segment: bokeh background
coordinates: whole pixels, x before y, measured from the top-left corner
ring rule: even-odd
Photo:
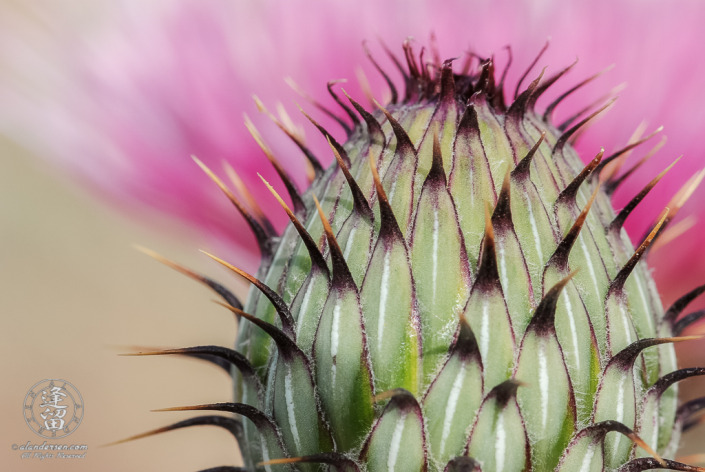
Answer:
[[[116,446],[101,447],[106,444],[181,419],[185,414],[151,413],[150,409],[229,399],[231,381],[216,368],[188,359],[117,357],[134,345],[168,347],[207,344],[231,345],[236,332],[233,318],[215,307],[208,291],[131,248],[134,243],[153,247],[193,267],[219,272],[195,251],[197,236],[188,237],[189,229],[152,215],[154,226],[149,229],[106,209],[105,205],[65,180],[60,180],[23,149],[4,139],[0,145],[4,165],[0,177],[1,262],[0,281],[2,285],[0,345],[2,389],[0,407],[0,469],[8,471],[140,471],[175,470],[193,471],[217,465],[234,463],[238,458],[237,448],[229,434],[216,428],[201,427]],[[81,391],[85,404],[84,420],[74,433],[56,443],[89,445],[86,459],[23,460],[11,445],[44,442],[24,423],[22,406],[28,390],[38,381],[48,378],[66,379]]]
[[[172,347],[205,344],[232,345],[236,328],[231,316],[210,302],[211,292],[133,249],[137,243],[226,282],[241,295],[248,289],[197,251],[205,248],[254,271],[256,251],[241,221],[188,157],[194,153],[214,167],[227,158],[247,181],[259,170],[270,180],[277,179],[243,127],[243,113],[248,113],[300,184],[305,174],[300,155],[253,106],[251,95],[257,93],[272,110],[280,100],[293,116],[296,102],[316,111],[283,82],[287,75],[328,106],[323,84],[331,78],[349,78],[344,88],[364,101],[356,76],[361,66],[379,99],[389,94],[365,57],[360,43],[366,39],[379,61],[397,78],[377,38],[395,49],[408,36],[415,36],[417,48],[427,43],[432,30],[444,57],[460,56],[470,48],[506,64],[505,45],[511,44],[515,55],[507,82],[513,85],[550,35],[552,44],[539,63],[553,72],[581,57],[561,91],[614,62],[614,70],[586,88],[560,114],[567,115],[624,81],[628,83],[616,105],[579,141],[584,157],[591,158],[602,144],[610,152],[625,144],[643,119],[648,133],[664,123],[669,140],[659,155],[636,173],[616,195],[621,205],[678,154],[687,157],[663,180],[629,223],[636,240],[667,201],[692,174],[704,167],[705,71],[701,53],[705,4],[695,1],[625,0],[584,2],[543,0],[529,4],[520,1],[378,2],[113,1],[102,0],[22,1],[0,0],[0,360],[0,465],[8,471],[191,471],[237,462],[239,452],[228,433],[212,427],[192,428],[116,446],[103,445],[180,419],[188,414],[149,412],[155,408],[229,400],[231,381],[214,367],[189,359],[119,357],[134,346]],[[79,389],[87,407],[80,429],[60,442],[88,444],[85,460],[22,460],[12,445],[44,441],[25,426],[21,405],[30,386],[45,378],[65,378]],[[705,280],[705,258],[700,250],[705,193],[700,188],[682,210],[677,222],[695,214],[695,228],[653,255],[654,274],[667,303]],[[680,347],[682,366],[705,365],[703,342]],[[705,429],[701,426],[686,436],[681,454],[702,453]],[[285,218],[260,185],[252,189],[280,227]],[[704,395],[704,384],[693,379],[682,386],[684,399]],[[304,129],[312,148],[322,153],[325,146],[309,125]],[[333,127],[320,112],[315,118]]]

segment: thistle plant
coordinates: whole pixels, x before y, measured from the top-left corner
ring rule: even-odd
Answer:
[[[209,471],[498,471],[705,470],[672,460],[681,434],[705,405],[703,398],[678,406],[677,382],[705,373],[705,368],[678,369],[673,343],[698,338],[681,336],[685,328],[703,317],[703,312],[681,315],[688,304],[705,290],[697,286],[664,311],[643,257],[655,243],[668,239],[668,224],[705,174],[693,175],[634,249],[622,225],[669,168],[660,173],[619,212],[614,211],[609,197],[634,170],[620,171],[623,156],[650,136],[609,155],[600,149],[585,166],[571,145],[584,126],[612,103],[554,124],[551,114],[575,86],[539,111],[536,101],[571,68],[545,78],[543,72],[525,87],[520,79],[513,98],[508,101],[503,74],[496,74],[493,61],[472,56],[461,68],[451,60],[428,63],[405,45],[404,90],[399,91],[378,65],[392,92],[389,103],[366,108],[353,98],[330,91],[342,110],[346,140],[341,142],[306,114],[328,143],[335,160],[326,170],[291,126],[269,115],[300,146],[313,177],[309,188],[301,193],[250,122],[246,125],[282,178],[290,204],[266,181],[262,181],[292,221],[280,235],[237,177],[237,195],[212,171],[196,160],[245,218],[257,240],[263,261],[254,276],[215,255],[208,255],[253,285],[245,304],[221,284],[162,258],[157,258],[212,288],[239,321],[236,347],[202,346],[139,353],[143,355],[176,354],[200,357],[224,367],[234,378],[234,402],[172,408],[168,410],[213,410],[230,414],[199,416],[147,434],[205,423],[225,427],[236,437],[246,465],[215,467]]]

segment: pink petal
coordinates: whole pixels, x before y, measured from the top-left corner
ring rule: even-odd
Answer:
[[[354,79],[357,67],[363,66],[379,98],[389,93],[364,56],[361,44],[364,39],[396,81],[398,76],[376,40],[380,38],[395,51],[406,37],[415,36],[417,49],[428,43],[429,32],[434,32],[443,58],[461,56],[469,49],[487,55],[494,53],[499,64],[506,63],[505,45],[512,45],[515,60],[508,83],[513,84],[550,35],[552,44],[538,65],[554,72],[580,58],[572,73],[554,88],[553,96],[608,65],[617,64],[614,70],[559,106],[557,117],[567,116],[619,83],[629,84],[612,110],[585,134],[578,145],[586,160],[604,146],[609,153],[623,146],[639,123],[646,120],[648,132],[663,124],[669,140],[662,152],[622,185],[616,196],[617,207],[630,199],[648,180],[680,154],[686,156],[627,221],[630,234],[637,239],[680,185],[703,166],[699,158],[705,150],[700,138],[705,120],[705,67],[700,49],[705,42],[705,30],[701,25],[705,4],[696,0],[672,0],[667,4],[651,0],[536,1],[377,1],[369,0],[312,2],[303,0],[246,2],[217,0],[206,2],[64,2],[60,5],[46,4],[34,12],[50,26],[41,26],[16,11],[3,12],[0,57],[8,65],[3,73],[1,128],[48,159],[55,161],[115,202],[131,210],[147,205],[200,226],[208,237],[237,243],[256,256],[252,237],[239,216],[189,159],[193,153],[222,175],[220,160],[230,162],[249,183],[257,198],[280,227],[286,218],[256,178],[257,171],[281,188],[271,168],[241,123],[246,111],[302,188],[305,184],[304,161],[299,152],[255,109],[250,97],[256,92],[272,110],[280,100],[294,116],[293,101],[304,102],[284,84],[283,77],[290,76],[306,91],[335,110],[324,89],[328,79],[349,78],[342,87],[361,99],[360,88]],[[699,235],[705,227],[700,220],[696,227],[653,255],[659,287],[668,301],[705,278],[705,258],[699,256]],[[311,126],[305,125],[308,141],[326,163],[331,160],[324,141]],[[313,113],[342,139],[342,133],[334,124]],[[690,203],[681,214],[698,213],[697,203]],[[646,144],[631,156],[634,162],[650,148]],[[705,191],[697,190],[692,202],[702,200]]]

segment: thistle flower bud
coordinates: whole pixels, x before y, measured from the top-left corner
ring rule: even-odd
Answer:
[[[233,361],[236,400],[227,410],[242,416],[243,428],[238,436],[248,470],[318,470],[318,463],[339,471],[504,471],[645,470],[650,467],[695,470],[660,457],[673,454],[684,421],[677,412],[676,383],[703,370],[677,370],[673,343],[694,338],[675,337],[678,314],[702,289],[697,289],[665,313],[642,257],[670,221],[671,210],[664,210],[636,250],[622,227],[629,214],[663,175],[658,176],[618,214],[612,208],[609,192],[618,180],[610,166],[622,152],[606,155],[602,149],[585,166],[570,144],[578,131],[612,102],[583,118],[557,125],[551,121],[552,102],[542,113],[536,109],[537,99],[571,67],[546,78],[541,73],[508,104],[491,60],[481,60],[455,73],[452,61],[428,65],[405,44],[405,89],[401,94],[392,86],[392,102],[367,110],[352,98],[336,98],[354,124],[343,144],[312,120],[328,141],[336,161],[325,171],[309,156],[316,175],[309,189],[300,194],[263,143],[263,150],[278,169],[293,203],[292,208],[266,183],[292,222],[278,239],[271,238],[264,215],[252,214],[219,182],[249,223],[260,243],[264,263],[255,276],[212,256],[254,285],[244,306],[217,287],[241,322]]]

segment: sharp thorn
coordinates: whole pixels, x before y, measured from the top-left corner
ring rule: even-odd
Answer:
[[[219,466],[210,468],[206,469],[203,469],[197,472],[248,472],[246,468],[241,467],[231,466]]]
[[[313,463],[330,465],[336,470],[343,472],[359,472],[360,470],[356,462],[353,460],[339,453],[333,452],[326,453],[322,453],[306,456],[274,459],[258,463],[256,467],[260,467],[270,465],[278,465],[300,463]]]
[[[574,203],[579,189],[582,184],[595,170],[599,166],[604,154],[604,148],[601,149],[596,156],[582,170],[559,195],[555,203],[570,206]]]
[[[697,376],[705,375],[705,368],[699,367],[692,367],[690,368],[684,368],[669,373],[661,377],[649,389],[649,391],[653,391],[657,397],[661,397],[665,391],[677,382]],[[698,336],[690,336],[671,338],[674,342],[697,340],[702,340],[705,336],[700,335]]]
[[[688,336],[684,337],[656,338],[643,338],[636,341],[623,349],[612,357],[608,363],[606,369],[613,365],[618,368],[626,372],[630,372],[633,367],[636,360],[643,350],[647,348],[663,344],[683,342],[701,338],[699,337]]]
[[[367,111],[358,103],[349,96],[345,90],[342,90],[345,95],[355,109],[360,115],[366,123],[369,137],[371,144],[376,143],[381,146],[385,146],[385,136],[380,124],[372,114]],[[375,101],[373,97],[371,101]]]
[[[530,175],[530,165],[533,158],[542,143],[545,141],[546,131],[542,131],[540,137],[531,149],[527,154],[516,166],[511,172],[511,177],[516,180],[525,180],[529,179]]]
[[[688,314],[684,316],[673,324],[673,335],[680,336],[683,331],[689,327],[697,323],[705,318],[705,310],[699,310]]]
[[[537,100],[555,83],[567,73],[572,69],[573,69],[578,62],[578,58],[576,58],[574,62],[550,77],[541,84],[529,98],[528,107],[533,110],[535,106]]]
[[[333,144],[328,140],[329,145],[341,170],[345,177],[352,192],[355,210],[366,220],[371,223],[374,219],[374,214],[368,202],[358,184],[350,172],[348,167]]]
[[[336,114],[320,103],[307,93],[290,77],[285,77],[285,82],[289,87],[320,111],[340,125],[348,137],[351,134],[352,130],[350,126]],[[333,94],[330,88],[329,86],[329,91]]]
[[[454,341],[449,350],[451,356],[457,354],[461,360],[467,360],[473,358],[479,363],[481,364],[480,353],[476,338],[466,318],[461,313],[459,324],[458,331]]]
[[[617,99],[621,91],[626,88],[626,84],[622,84],[615,87],[607,93],[601,96],[589,104],[578,111],[555,127],[560,131],[563,132],[575,121],[586,114],[591,110],[603,103],[609,100],[613,101]],[[571,143],[576,140],[580,133],[576,133],[575,137],[571,139]],[[585,130],[582,128],[581,133]]]
[[[296,132],[293,127],[287,125],[278,119],[270,112],[267,109],[258,97],[254,95],[254,99],[258,110],[264,113],[296,144],[303,153],[313,170],[316,177],[320,177],[323,173],[324,170],[320,162],[305,144],[303,136]]]
[[[608,293],[616,292],[621,293],[628,277],[645,252],[664,223],[669,213],[669,209],[667,207],[662,213],[658,223],[642,242],[631,257],[611,282]]]
[[[570,273],[554,285],[551,289],[546,292],[534,313],[526,330],[535,330],[537,334],[544,335],[555,332],[555,315],[558,301],[563,290],[570,280],[577,274],[577,270]]]
[[[702,294],[705,293],[705,283],[691,290],[679,298],[670,306],[663,316],[662,321],[669,324],[673,327],[678,317],[685,308],[694,300]]]
[[[343,103],[333,89],[333,85],[342,82],[347,82],[343,78],[338,80],[332,80],[327,83],[327,88],[329,93],[337,104],[343,109],[346,114],[352,121],[354,127],[360,124],[359,118],[355,114],[347,105]],[[350,129],[350,133],[353,131]]]
[[[254,285],[273,305],[281,321],[284,332],[289,336],[294,336],[294,330],[295,322],[284,300],[275,292],[264,283],[248,273],[217,257],[205,251],[201,250],[201,252],[245,279]]]
[[[410,138],[404,129],[390,113],[382,105],[377,102],[375,104],[384,114],[391,125],[397,141],[395,153],[401,153],[416,156],[416,150]]]
[[[667,245],[694,227],[697,222],[697,218],[693,215],[689,215],[676,223],[671,225],[661,230],[649,248],[649,254],[653,254],[654,252]]]
[[[231,165],[227,161],[223,161],[223,168],[226,174],[238,193],[244,197],[249,207],[254,212],[255,216],[268,234],[277,234],[271,222],[265,214],[260,205]]]
[[[299,106],[300,111],[321,133],[325,138],[329,140],[336,149],[343,159],[348,166],[351,166],[350,160],[346,152],[342,146],[336,141],[330,133],[315,120],[309,115]]]
[[[476,288],[482,291],[498,290],[501,291],[501,287],[497,264],[495,241],[495,236],[489,208],[489,205],[485,205],[485,231],[480,252],[476,278],[472,288],[473,292]]]
[[[558,139],[552,151],[552,155],[563,150],[562,149],[568,142],[572,135],[581,128],[596,117],[598,115],[613,105],[616,100],[616,97],[611,99],[604,105],[594,112],[582,120],[577,124],[563,133]]]
[[[390,205],[379,176],[373,156],[370,152],[369,159],[369,163],[375,185],[380,207],[380,216],[381,220],[380,233],[379,237],[391,237],[403,240],[403,235]]]
[[[552,114],[557,105],[561,103],[563,100],[576,91],[599,77],[614,67],[614,65],[610,65],[610,66],[597,73],[590,77],[582,81],[573,87],[556,98],[552,103],[548,105],[544,113],[543,118],[544,122],[550,122]]]
[[[314,267],[327,276],[329,276],[329,270],[324,258],[318,247],[318,246],[309,233],[277,192],[259,173],[258,175],[287,214],[289,218],[302,240],[308,251],[313,267]]]
[[[510,45],[508,45],[503,48],[507,50],[507,63],[504,68],[501,74],[499,83],[497,88],[500,93],[500,95],[504,95],[503,92],[507,74],[512,64],[513,60],[513,55],[512,50]],[[463,74],[466,75],[468,74]]]
[[[511,211],[511,175],[510,166],[508,166],[496,204],[491,216],[493,227],[505,231],[513,226]]]
[[[133,245],[136,249],[149,256],[161,263],[179,272],[184,275],[205,285],[210,288],[224,299],[228,303],[239,308],[242,308],[242,304],[238,298],[235,295],[222,285],[209,278],[195,272],[177,263],[162,256],[154,251],[139,245]]]
[[[323,226],[324,230],[329,246],[333,269],[332,285],[336,287],[352,289],[357,290],[354,280],[351,274],[343,253],[339,245],[328,220],[317,198],[313,194],[313,199]]]
[[[275,430],[277,429],[275,424],[272,419],[260,410],[248,404],[240,403],[224,402],[226,403],[219,403],[192,405],[187,406],[164,408],[152,410],[150,411],[155,412],[196,411],[216,411],[227,412],[243,416],[250,420],[259,428],[263,426],[267,426]]]
[[[519,387],[528,385],[523,382],[516,379],[509,379],[494,387],[487,395],[487,398],[495,398],[499,406],[506,406],[511,399],[515,397]]]
[[[547,49],[549,45],[548,39],[532,62],[522,75],[517,83],[514,94],[515,101],[519,95],[519,91],[523,82],[531,71],[536,65]]]
[[[236,439],[240,439],[242,432],[242,426],[241,422],[235,419],[222,416],[211,415],[192,418],[178,422],[168,426],[159,428],[104,445],[105,446],[111,446],[128,442],[135,440],[140,439],[175,430],[193,426],[210,425],[222,427],[230,432]]]
[[[356,78],[363,95],[371,106],[374,106],[374,94],[368,78],[363,69],[358,65],[355,70]]]
[[[236,308],[218,301],[213,301],[217,304],[231,311],[236,315],[246,319],[251,322],[264,331],[273,339],[277,346],[281,355],[290,359],[295,352],[301,352],[292,336],[289,335],[274,325]]]
[[[663,130],[663,126],[661,126],[649,135],[632,143],[627,145],[621,149],[608,156],[604,158],[599,167],[597,172],[601,172],[603,168],[617,159],[626,154],[630,152],[636,147],[648,141]]]
[[[663,459],[631,429],[622,423],[614,420],[607,420],[589,426],[585,428],[578,434],[585,433],[590,437],[597,438],[600,442],[604,442],[605,436],[610,432],[617,432],[627,437],[649,454],[659,463],[663,465]]]
[[[605,191],[608,195],[612,195],[616,191],[619,186],[652,157],[664,146],[668,139],[664,136],[650,151],[635,164],[630,167],[626,172],[619,177],[610,176],[606,182],[605,187]]]
[[[670,223],[675,217],[682,206],[688,201],[705,177],[705,168],[691,177],[679,190],[669,202],[667,206],[670,210],[666,217],[656,238],[660,237],[660,234]]]
[[[245,125],[276,171],[286,188],[293,205],[295,214],[303,220],[306,216],[306,207],[297,188],[292,179],[275,157],[264,141],[258,130],[255,128],[254,124],[246,114],[245,117]]]
[[[225,363],[229,372],[230,366],[234,366],[241,372],[244,377],[251,378],[255,378],[256,376],[253,366],[245,356],[234,350],[219,346],[209,345],[184,348],[153,350],[122,354],[124,356],[151,356],[174,355],[180,355],[197,357],[200,356],[206,356],[219,359]]]
[[[194,156],[191,158],[221,190],[236,208],[248,224],[256,239],[259,247],[264,264],[272,258],[273,254],[273,245],[272,238],[276,236],[275,234],[268,234],[261,224],[256,220],[227,187],[204,163]]]
[[[441,69],[440,89],[439,96],[439,104],[447,106],[454,104],[456,101],[456,89],[453,74],[452,65],[453,59],[451,59],[443,62]]]
[[[652,180],[634,197],[630,201],[618,214],[609,225],[607,229],[608,232],[612,232],[618,235],[622,228],[627,218],[637,206],[666,174],[681,158],[682,156],[678,158]]]
[[[439,137],[438,128],[434,126],[433,133],[432,158],[432,164],[426,179],[428,181],[433,182],[444,187],[446,186],[447,181],[444,168],[443,159]]]
[[[561,241],[547,263],[546,267],[552,266],[563,272],[567,272],[569,269],[568,263],[571,250],[578,237],[594,201],[599,191],[600,186],[596,186],[595,190],[587,203],[572,226]]]
[[[363,41],[363,48],[365,53],[367,57],[373,65],[373,66],[380,74],[386,83],[390,90],[391,96],[391,103],[396,104],[398,100],[398,93],[393,81],[389,77],[383,69],[379,65],[372,55],[367,45],[366,41]],[[387,53],[391,55],[391,53],[387,48]],[[398,60],[394,62],[398,64]]]
[[[521,120],[530,106],[531,100],[536,91],[543,76],[546,70],[544,67],[538,77],[530,83],[526,90],[525,90],[514,100],[506,114],[518,120]]]
[[[617,158],[606,164],[601,173],[601,177],[606,181],[614,177],[621,169],[628,158],[632,153],[634,149],[631,149],[621,154]],[[636,128],[627,142],[629,144],[637,142],[643,135],[646,130],[648,125],[646,121],[642,121]]]

